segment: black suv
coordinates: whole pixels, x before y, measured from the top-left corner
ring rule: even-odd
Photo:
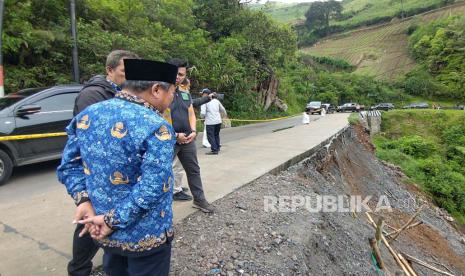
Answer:
[[[391,103],[381,103],[377,105],[371,107],[370,110],[379,110],[388,111],[393,109],[396,107]]]
[[[35,88],[22,90],[18,92],[9,94],[7,96],[0,98],[0,137],[36,134],[41,134],[65,132],[65,128],[69,123],[73,116],[73,109],[75,99],[83,85],[65,85],[46,88]],[[60,158],[66,142],[67,136],[63,134],[58,136],[32,139],[25,139],[0,141],[0,185],[5,183],[11,175],[14,166],[18,166],[46,161]]]

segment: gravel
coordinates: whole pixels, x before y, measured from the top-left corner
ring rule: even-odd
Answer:
[[[275,207],[291,201],[281,196],[302,196],[311,199],[325,195],[350,195],[371,196],[368,206],[374,207],[381,196],[389,199],[394,212],[382,211],[372,216],[383,215],[387,224],[400,228],[421,204],[428,204],[428,208],[418,216],[424,223],[401,234],[397,240],[390,243],[399,252],[405,252],[427,262],[441,263],[458,274],[465,273],[465,239],[444,217],[449,215],[435,206],[413,186],[402,184],[405,177],[398,167],[378,161],[374,155],[368,134],[360,127],[352,127],[309,158],[275,175],[267,174],[235,191],[214,203],[217,212],[210,215],[199,212],[193,213],[175,226],[175,238],[172,253],[171,274],[178,275],[378,275],[372,261],[368,239],[375,236],[375,231],[367,222],[364,213],[344,212],[311,212],[302,206],[286,212],[265,211],[265,203],[271,197],[281,197]],[[383,259],[390,272],[394,275],[399,268],[385,246],[380,246]],[[429,270],[413,265],[418,275],[435,275]]]

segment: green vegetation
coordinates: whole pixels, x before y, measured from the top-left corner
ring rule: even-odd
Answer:
[[[310,8],[310,3],[287,4],[283,3],[275,2],[268,2],[262,5],[251,5],[251,9],[260,10],[264,12],[275,20],[284,23],[294,23],[300,20],[305,20],[305,12]]]
[[[301,52],[316,56],[326,56],[345,60],[356,67],[355,73],[361,75],[367,75],[372,76],[378,79],[393,80],[403,76],[410,71],[415,68],[416,61],[410,57],[410,52],[408,48],[409,43],[407,34],[419,30],[418,27],[436,20],[446,19],[451,15],[459,15],[465,13],[465,4],[462,4],[438,11],[425,15],[415,17],[405,21],[392,23],[381,27],[355,31],[350,33],[341,34],[336,37],[321,42],[312,47],[301,49]]]
[[[330,21],[330,26],[344,26],[344,30],[354,29],[361,26],[372,25],[377,23],[388,22],[396,17],[401,18],[403,13],[404,17],[410,16],[447,5],[453,3],[453,0],[380,0],[375,1],[369,0],[344,0],[342,3],[342,8],[341,16],[335,18]],[[302,23],[306,20],[305,14],[312,4],[310,3],[287,4],[276,2],[267,2],[266,4],[260,5],[251,5],[251,9],[259,9],[263,11],[274,19],[281,22],[288,23],[293,23],[297,22]]]
[[[405,90],[414,95],[418,95],[427,98],[452,98],[465,100],[465,16],[453,17],[435,21],[420,27],[411,34],[409,42],[409,47],[412,55],[419,64],[416,69],[406,75],[405,86]]]
[[[463,124],[465,117],[464,111],[413,110],[393,111],[383,113],[382,128],[381,134],[377,135],[374,140],[377,149],[376,153],[379,158],[400,166],[407,175],[416,183],[420,184],[421,188],[428,193],[437,204],[450,212],[460,223],[465,223],[465,128]]]
[[[367,0],[349,0],[347,1],[343,1],[343,10],[342,14],[339,18],[335,18],[330,24],[334,26],[342,26],[345,30],[357,28],[361,26],[366,26],[390,21],[394,18],[399,18],[411,16],[417,14],[451,4],[455,0],[379,0],[375,1]]]
[[[286,83],[285,92],[280,89],[279,93],[282,98],[291,97],[299,84],[285,80],[294,76],[288,76],[288,67],[298,67],[296,54],[296,36],[289,27],[276,23],[260,11],[252,11],[246,8],[237,0],[83,0],[77,1],[78,41],[81,75],[81,81],[85,81],[92,75],[104,72],[105,56],[113,49],[126,49],[134,51],[144,58],[160,60],[165,60],[172,57],[183,57],[196,67],[189,73],[194,92],[203,87],[209,87],[226,94],[225,103],[231,114],[264,114],[263,104],[258,100],[260,92],[259,88],[271,77],[278,76],[281,83]],[[71,44],[69,32],[70,23],[67,0],[7,0],[5,4],[4,41],[3,49],[5,65],[5,84],[6,92],[12,92],[22,88],[54,85],[58,83],[71,83]]]
[[[334,7],[335,5],[325,1],[319,1],[310,3],[288,4],[269,2],[263,5],[251,5],[252,9],[260,9],[277,21],[295,24],[298,34],[299,46],[305,46],[312,45],[322,38],[329,35],[356,29],[360,27],[373,25],[389,22],[396,18],[404,18],[449,5],[455,2],[460,2],[455,0],[379,0],[375,1],[367,0],[345,0],[341,2],[335,2],[339,7],[335,7],[335,13],[331,14],[328,13],[328,7]]]
[[[350,114],[348,118],[348,122],[352,125],[355,125],[359,123],[360,121],[360,117],[359,113],[354,113]]]

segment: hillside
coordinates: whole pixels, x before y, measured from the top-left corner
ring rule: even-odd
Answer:
[[[422,11],[430,10],[441,6],[448,1],[440,0],[404,0],[402,6],[401,1],[383,0],[343,0],[343,5],[342,20],[332,20],[329,25],[336,26],[350,26],[355,27],[367,24],[379,22],[388,20],[393,17],[397,16],[401,16],[403,10],[405,16],[416,14]],[[277,21],[285,23],[289,23],[302,24],[305,19],[305,14],[312,3],[287,4],[278,2],[271,2],[261,5],[252,5],[251,9],[260,9]]]
[[[271,16],[273,19],[282,23],[297,23],[305,19],[305,14],[309,7],[311,3],[305,3],[289,4],[277,2],[272,2],[262,5],[252,5],[250,9],[260,10]]]
[[[434,0],[406,0],[402,1],[384,0],[379,0],[375,1],[371,0],[345,0],[343,4],[342,20],[333,20],[329,25],[338,26],[344,26],[346,29],[354,27],[358,27],[364,25],[369,25],[388,20],[394,17],[400,18],[417,14],[426,11],[441,7],[441,6],[454,1]]]
[[[451,15],[465,14],[465,3],[460,3],[454,5],[418,15],[398,22],[393,22],[379,26],[361,29],[354,31],[345,33],[323,41],[312,47],[300,49],[302,52],[318,56],[328,56],[345,60],[358,67],[354,73],[368,75],[383,79],[393,79],[409,71],[415,66],[415,62],[408,56],[408,39],[407,32],[410,26],[419,25],[438,19],[447,17]]]
[[[421,189],[428,193],[437,204],[451,213],[463,224],[465,220],[465,170],[463,166],[465,159],[465,130],[463,126],[465,115],[463,111],[414,110],[402,110],[404,111],[387,112],[383,114],[382,131],[375,139],[376,151],[378,157],[401,167],[404,172],[410,177],[410,181],[418,184]]]

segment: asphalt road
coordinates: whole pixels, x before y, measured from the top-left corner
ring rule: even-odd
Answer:
[[[59,164],[59,160],[24,166],[15,168],[12,176],[8,183],[0,186],[0,203],[8,203],[24,199],[28,197],[40,194],[44,194],[57,188],[59,184],[56,177],[55,172],[56,168]],[[301,124],[301,116],[275,121],[248,125],[221,130],[221,142],[223,146],[227,147],[229,141],[235,141],[249,137],[262,135],[288,128]],[[197,142],[199,150],[198,155],[208,151],[207,149],[202,149],[201,142],[202,137],[200,133]],[[320,117],[317,115],[312,115],[310,120],[316,120]]]

